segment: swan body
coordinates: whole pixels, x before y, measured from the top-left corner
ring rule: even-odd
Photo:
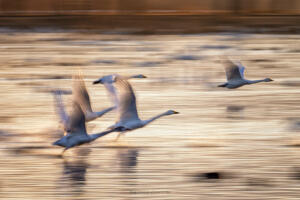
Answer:
[[[93,119],[100,116],[113,109],[114,108],[108,108],[103,111],[99,112],[92,112],[90,105],[89,96],[85,87],[83,80],[75,76],[73,79],[73,87],[72,91],[73,95],[72,100],[72,110],[70,115],[68,115],[65,109],[62,99],[61,92],[59,91],[54,92],[56,110],[65,131],[65,136],[64,136],[52,144],[55,145],[65,147],[64,151],[70,148],[86,143],[88,143],[113,131],[113,129],[99,133],[93,134],[88,134],[86,130],[86,126],[85,124],[87,120],[86,117],[87,115],[91,121]]]
[[[267,82],[274,81],[270,78],[267,78],[259,80],[249,80],[245,79],[244,75],[245,67],[239,62],[233,62],[229,60],[226,60],[226,64],[225,69],[227,81],[226,83],[217,86],[220,87],[225,87],[231,89],[239,88],[240,87],[244,85],[254,84],[256,83],[263,82]]]

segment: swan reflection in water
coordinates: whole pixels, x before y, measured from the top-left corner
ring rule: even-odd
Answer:
[[[138,163],[138,159],[139,153],[137,149],[122,149],[118,151],[118,155],[119,164],[121,171],[122,172],[127,173],[131,173],[135,172],[135,167],[136,167]]]
[[[70,192],[73,193],[81,193],[83,192],[82,187],[85,185],[86,181],[86,174],[87,170],[90,166],[87,160],[88,160],[88,156],[90,152],[90,149],[86,149],[80,148],[80,150],[74,158],[75,159],[70,160],[66,159],[63,161],[63,165],[62,176],[60,180],[62,185],[68,185],[71,190]]]

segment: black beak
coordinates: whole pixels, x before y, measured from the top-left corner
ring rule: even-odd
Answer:
[[[101,79],[94,81],[93,84],[97,84],[102,83]]]

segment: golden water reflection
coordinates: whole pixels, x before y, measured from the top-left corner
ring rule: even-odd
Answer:
[[[124,35],[92,34],[69,32],[1,32],[0,37],[0,88],[2,92],[0,103],[1,142],[0,159],[0,198],[7,199],[147,199],[246,199],[262,198],[281,199],[299,198],[299,136],[295,130],[299,116],[299,42],[300,36],[294,35],[224,33],[185,35]],[[92,85],[92,81],[104,75],[113,73],[128,74],[145,74],[147,79],[131,81],[136,92],[141,118],[145,119],[168,109],[179,111],[180,115],[169,116],[158,120],[145,128],[128,133],[117,143],[113,143],[116,133],[106,136],[90,144],[75,148],[67,152],[64,158],[60,157],[62,149],[50,145],[61,135],[55,114],[52,96],[43,90],[48,87],[66,89],[71,89],[71,75],[78,66],[82,68],[94,109],[98,111],[111,105],[103,87],[98,85]],[[271,77],[275,82],[247,86],[234,90],[225,90],[215,86],[225,81],[223,66],[218,60],[224,55],[229,55],[239,59],[247,66],[246,77],[252,79]],[[90,132],[102,131],[114,122],[114,112],[87,124]],[[207,173],[218,173],[219,179],[207,179]],[[70,103],[70,95],[64,95],[64,100]]]

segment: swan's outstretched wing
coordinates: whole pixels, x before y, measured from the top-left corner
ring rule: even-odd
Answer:
[[[56,112],[60,119],[60,124],[61,122],[64,128],[64,130],[67,130],[68,128],[69,117],[66,112],[65,109],[65,107],[63,103],[60,91],[56,90],[58,91],[53,91],[54,98],[55,102],[55,108]]]
[[[73,99],[72,111],[70,115],[68,116],[65,110],[65,106],[63,104],[62,100],[61,93],[57,92],[54,93],[56,108],[57,114],[59,115],[61,123],[63,124],[64,128],[64,130],[68,133],[74,133],[83,134],[87,134],[86,132],[85,121],[85,117],[83,112],[79,104]]]
[[[244,74],[245,68],[239,61],[236,63],[239,69],[240,74],[243,79],[244,79]]]
[[[70,117],[69,124],[69,128],[68,133],[75,134],[73,133],[79,134],[83,134],[87,135],[85,123],[85,116],[82,110],[80,104],[73,100],[72,111]]]
[[[73,92],[74,98],[80,105],[85,113],[91,113],[93,112],[91,107],[90,98],[88,93],[83,79],[81,74],[75,74],[77,75],[73,75]]]
[[[105,83],[102,85],[104,85],[108,94],[108,95],[110,98],[114,106],[117,107],[119,104],[119,100],[117,96],[117,92],[116,89],[112,83]]]
[[[239,79],[243,79],[244,77],[244,73],[245,67],[241,66],[238,65],[230,60],[226,60],[225,72],[226,72],[227,81]]]
[[[115,85],[118,92],[117,94],[118,94],[119,103],[117,109],[118,107],[118,121],[122,123],[123,122],[135,120],[140,120],[138,116],[136,105],[136,98],[133,90],[129,82],[125,79],[120,76],[116,76],[115,79]]]

